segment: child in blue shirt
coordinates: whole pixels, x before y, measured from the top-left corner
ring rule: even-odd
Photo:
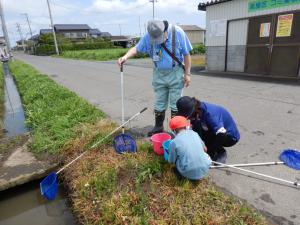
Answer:
[[[205,151],[205,146],[203,142],[197,133],[187,128],[189,125],[186,118],[181,116],[176,116],[171,119],[169,124],[171,129],[176,135],[176,136],[171,142],[169,146],[169,157],[168,161],[176,165],[174,172],[179,177],[184,177],[190,180],[199,180],[206,176],[208,172],[209,168],[211,164],[211,159]]]

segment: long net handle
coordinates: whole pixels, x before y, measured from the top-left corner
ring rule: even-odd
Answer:
[[[253,174],[264,177],[275,180],[283,182],[294,185],[294,186],[298,186],[299,184],[296,182],[290,181],[283,179],[275,177],[260,173],[249,170],[243,169],[244,168],[239,168],[234,166],[221,163],[213,161],[212,162],[218,165],[224,166],[235,169],[245,172]]]
[[[134,115],[125,122],[118,127],[116,128],[103,138],[97,142],[93,145],[92,144],[91,149],[94,148],[105,140],[110,136],[116,132],[118,130],[123,127],[129,122],[142,113],[148,109],[146,108],[144,108],[144,109]],[[83,156],[88,152],[86,151],[85,151],[70,162],[64,166],[59,170],[55,173],[58,174],[68,167]]]
[[[229,166],[240,167],[244,167],[257,166],[261,166],[276,165],[281,165],[285,163],[283,162],[280,161],[276,162],[269,162],[257,163],[253,163],[237,164],[232,164],[224,166],[220,165],[216,166],[210,166],[211,169],[224,168],[228,168]]]
[[[121,119],[122,117],[121,122],[123,125],[124,121],[124,83],[123,68],[123,64],[121,64],[120,69],[121,75],[120,73],[121,84],[120,82],[121,88],[121,105],[122,109],[121,110],[122,114],[121,117],[122,115]],[[122,127],[122,132],[124,135],[124,127]]]

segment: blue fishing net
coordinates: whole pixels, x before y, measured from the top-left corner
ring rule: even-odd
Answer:
[[[130,136],[131,135],[124,134],[120,134],[114,138],[114,148],[116,152],[120,154],[126,152],[133,153],[137,151],[137,147],[135,139]]]
[[[44,178],[40,184],[40,190],[42,195],[49,200],[54,200],[57,193],[58,186],[57,179],[57,174],[55,172],[51,172],[46,178]]]
[[[289,167],[298,170],[300,170],[300,152],[293,149],[286,149],[281,153],[279,157],[281,161],[282,161]]]

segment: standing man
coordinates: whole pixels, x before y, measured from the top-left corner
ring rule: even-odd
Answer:
[[[207,148],[207,152],[210,156],[213,161],[217,161],[222,163],[226,162],[227,155],[226,151],[224,147],[230,147],[234,145],[238,142],[240,138],[240,134],[237,127],[235,122],[231,115],[224,107],[217,105],[205,102],[200,102],[198,99],[189,97],[190,96],[184,96],[177,101],[178,115],[183,116],[191,120],[192,128],[196,132],[197,132],[204,142]]]
[[[192,46],[185,32],[179,26],[168,24],[167,21],[152,20],[148,22],[147,29],[148,32],[143,36],[136,46],[130,49],[123,57],[119,58],[118,62],[119,66],[138,53],[149,54],[154,64],[153,71],[153,79],[152,84],[154,89],[155,97],[154,111],[155,113],[155,127],[148,133],[148,137],[163,131],[163,124],[165,117],[165,112],[168,107],[168,103],[170,102],[171,113],[171,117],[175,116],[177,113],[176,101],[181,97],[183,86],[188,87],[190,83],[190,78],[191,58],[189,53],[192,49]]]

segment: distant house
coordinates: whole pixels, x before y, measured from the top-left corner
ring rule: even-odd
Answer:
[[[200,44],[200,43],[204,44],[205,40],[205,29],[203,29],[195,25],[179,25],[179,27],[180,27],[184,30],[192,44]]]
[[[102,33],[99,29],[93,28],[95,29],[90,29],[89,31],[89,35],[93,38],[100,38]]]
[[[101,37],[104,38],[110,39],[112,35],[108,32],[101,32]]]
[[[110,39],[112,43],[113,41],[114,45],[121,46],[125,48],[125,47],[127,48],[131,47],[136,44],[137,40],[135,37],[127,36],[111,36]]]
[[[40,35],[38,34],[36,34],[34,35],[27,40],[31,41],[35,43],[37,43],[39,40]]]
[[[16,45],[17,43],[16,48],[18,50],[24,50],[25,51],[26,46],[27,46],[25,41],[23,40],[18,40],[17,42],[16,40]]]
[[[54,28],[56,34],[60,34],[67,38],[74,39],[85,39],[89,37],[96,38],[103,38],[110,39],[112,35],[108,32],[101,32],[99,29],[95,28],[91,28],[86,24],[56,24],[55,23]],[[52,33],[52,29],[41,29],[40,31],[40,35]]]
[[[40,31],[40,35],[52,33],[52,29],[41,29]]]
[[[90,32],[91,28],[86,24],[55,24],[54,27],[56,34],[61,34],[68,38],[77,39],[84,39],[90,36]]]

